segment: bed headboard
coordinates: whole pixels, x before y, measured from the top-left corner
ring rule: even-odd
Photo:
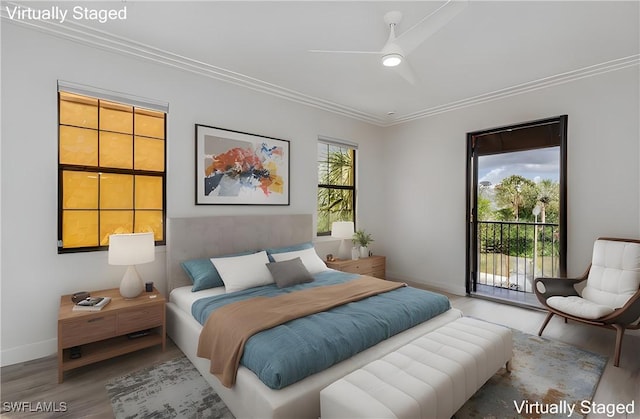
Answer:
[[[273,247],[279,247],[312,241],[313,232],[312,214],[302,214],[284,215],[259,215],[219,216],[184,218],[168,218],[167,223],[167,284],[169,292],[177,287],[192,284],[180,265],[184,261],[197,258],[220,256],[248,250],[258,250]]]

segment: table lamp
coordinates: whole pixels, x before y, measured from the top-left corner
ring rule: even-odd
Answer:
[[[146,233],[116,234],[109,236],[109,242],[108,263],[111,265],[124,265],[128,266],[120,284],[120,294],[125,298],[134,298],[141,294],[144,288],[144,284],[137,271],[134,265],[152,262],[155,258],[154,235],[153,231]]]
[[[342,239],[340,245],[338,252],[339,257],[343,259],[350,259],[351,257],[350,247],[345,244],[345,240],[349,239],[350,241],[353,237],[354,231],[354,223],[350,221],[337,221],[332,223],[331,234],[332,237]]]

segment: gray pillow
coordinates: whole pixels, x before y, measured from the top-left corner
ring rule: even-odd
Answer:
[[[304,283],[312,282],[313,278],[304,265],[301,259],[299,257],[284,261],[267,263],[266,265],[273,277],[278,287],[282,288]]]

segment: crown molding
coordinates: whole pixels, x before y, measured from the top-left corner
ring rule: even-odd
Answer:
[[[394,118],[394,121],[386,123],[386,126],[391,126],[429,117],[443,113],[522,94],[602,74],[634,66],[640,65],[640,54],[625,57],[551,76],[535,80],[490,92],[441,105]]]
[[[388,127],[426,118],[440,114],[542,89],[634,66],[640,65],[640,54],[625,57],[520,84],[403,115],[395,115],[393,119],[362,111],[358,109],[309,95],[252,77],[183,56],[149,45],[121,37],[71,21],[61,24],[56,22],[37,20],[13,20],[9,18],[6,6],[0,10],[0,17],[7,23],[12,23],[51,35],[97,48],[175,68],[202,76],[239,86],[290,101],[337,114],[381,127]],[[3,4],[25,7],[17,3],[7,2]]]
[[[14,20],[9,18],[6,7],[3,7],[0,12],[3,21],[35,30],[57,37],[104,50],[153,62],[197,74],[205,77],[236,85],[287,100],[320,109],[365,122],[377,125],[383,125],[386,120],[373,114],[361,111],[357,109],[320,98],[315,97],[271,83],[222,68],[149,45],[128,39],[103,31],[92,28],[73,21],[68,21],[63,24],[57,22],[38,20]],[[10,5],[24,7],[16,3],[6,2]]]

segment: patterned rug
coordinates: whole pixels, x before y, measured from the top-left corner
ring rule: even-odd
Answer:
[[[607,357],[585,351],[569,345],[513,330],[514,356],[511,374],[502,369],[488,381],[454,416],[459,419],[474,418],[490,419],[513,418],[535,419],[542,418],[578,418],[583,416],[579,411],[581,401],[591,400],[606,364]],[[116,419],[169,418],[192,418],[233,419],[233,415],[187,358],[183,356],[167,362],[146,368],[109,382],[106,386]],[[541,414],[535,403],[551,406],[555,405],[564,409],[556,414]],[[576,407],[570,416],[567,409],[572,403]]]
[[[582,401],[591,401],[607,362],[607,357],[586,351],[564,343],[528,334],[512,329],[513,333],[514,357],[512,363],[512,372],[508,373],[503,369],[499,371],[456,413],[456,419],[477,418],[488,419],[511,418],[536,419],[567,418],[580,418],[584,416],[580,411]]]
[[[183,356],[166,362],[148,367],[108,382],[106,387],[116,419],[179,418],[200,418],[233,419],[234,417],[226,406],[187,358]]]

